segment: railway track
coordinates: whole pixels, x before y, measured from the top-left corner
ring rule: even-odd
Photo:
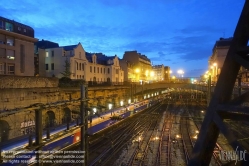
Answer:
[[[186,117],[181,117],[180,123],[181,139],[184,151],[186,161],[187,165],[190,159],[193,148],[194,145],[192,140],[191,137],[189,129],[189,125],[188,120],[190,120]],[[183,114],[186,116],[187,116],[187,113]]]
[[[189,109],[188,108],[188,113],[191,117],[193,124],[194,122],[194,127],[196,127],[196,131],[198,131],[198,133],[199,133],[202,123],[203,120],[202,115],[204,112],[200,111],[195,111],[198,110],[205,110],[206,112],[206,108],[205,106],[197,105],[197,103],[194,107],[192,104],[190,109]],[[215,150],[213,153],[213,157],[214,163],[215,165],[222,166],[224,163],[223,164],[219,157],[219,156],[215,151],[220,151],[224,149],[217,143],[216,142]],[[192,110],[192,111],[191,114],[189,110]],[[195,119],[194,118],[199,120],[192,120]]]
[[[165,112],[165,116],[166,116],[164,120],[163,129],[161,133],[159,146],[158,148],[158,152],[156,158],[155,166],[159,165],[162,166],[170,166],[172,164],[171,161],[171,136],[170,138],[171,125],[173,120],[173,116],[171,116],[169,112]]]
[[[157,119],[159,115],[157,114],[150,116],[150,114],[156,111],[161,105],[161,104],[158,105],[149,109],[138,117],[133,119],[132,121],[139,123],[141,125],[139,127],[135,126],[132,124],[130,124],[130,127],[126,129],[126,131],[121,134],[119,132],[119,139],[115,139],[117,140],[113,141],[112,146],[111,148],[106,146],[106,150],[97,157],[92,161],[90,162],[89,166],[100,165],[112,165],[113,161],[112,160],[117,158],[117,154],[119,154],[119,150],[120,151],[138,135],[135,133],[141,133],[141,132],[146,130],[151,124],[149,120]],[[147,113],[150,112],[149,114]]]

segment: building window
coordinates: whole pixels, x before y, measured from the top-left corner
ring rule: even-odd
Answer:
[[[0,20],[0,28],[3,29],[4,29],[4,24],[2,20]]]
[[[46,53],[46,57],[49,57],[49,54],[47,50]]]
[[[100,68],[101,74],[102,72],[102,68]]]
[[[14,75],[15,73],[15,65],[13,64],[8,64],[7,69],[7,74],[9,74]]]
[[[18,30],[21,31],[21,29],[22,28],[18,27]]]
[[[50,56],[54,57],[54,51],[51,52],[52,55]]]
[[[21,44],[20,47],[20,69],[21,73],[24,73],[25,69],[25,46]]]
[[[105,73],[105,67],[104,69],[104,75]]]
[[[84,64],[82,62],[82,71],[84,71]]]
[[[90,72],[92,72],[92,66],[90,66]]]
[[[51,63],[51,70],[54,70],[54,63]]]
[[[5,44],[5,35],[1,34],[0,35],[0,44]]]
[[[97,73],[99,73],[99,67],[97,67]]]
[[[81,70],[81,63],[79,63],[79,70]]]
[[[13,24],[6,22],[5,23],[5,30],[9,31],[13,31]]]
[[[24,29],[24,32],[26,32],[26,29]]]
[[[94,74],[95,72],[95,66],[94,68]]]
[[[78,70],[78,63],[76,61],[76,70]]]
[[[116,74],[119,74],[119,70],[117,68],[116,70]]]
[[[46,66],[46,70],[49,70],[49,67],[47,63]]]
[[[2,63],[0,63],[0,74],[4,74],[4,64]]]
[[[6,50],[6,54],[8,59],[14,60],[15,59],[15,55],[14,50]]]
[[[110,69],[108,67],[108,75],[110,73]]]
[[[7,41],[6,44],[10,46],[14,46],[14,39],[10,37],[7,37]]]
[[[0,48],[0,58],[5,58],[6,57],[5,54],[5,49]]]

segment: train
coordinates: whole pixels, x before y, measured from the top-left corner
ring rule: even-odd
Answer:
[[[14,152],[19,150],[15,147],[19,147],[19,149],[24,149],[28,146],[28,142],[27,137],[25,140],[23,139],[14,142],[2,147],[1,156],[3,156],[3,165],[15,164],[24,165],[28,165],[35,162],[36,160],[36,151],[21,151],[21,153],[10,154],[6,153],[7,152]],[[77,144],[81,139],[81,130],[79,126],[76,126],[76,122],[70,124],[70,127],[74,129],[69,131],[71,131],[72,132],[66,131],[66,126],[56,128],[53,132],[52,130],[51,135],[61,132],[63,136],[50,142],[46,144],[44,139],[44,146],[40,149],[39,150],[48,152],[51,151],[57,151],[61,150],[66,147]],[[134,103],[127,106],[118,108],[111,111],[115,114],[118,115],[124,119],[138,112],[143,110],[156,103],[158,102],[152,99],[148,99],[140,102]],[[88,134],[93,135],[118,122],[118,121],[110,119],[108,119],[96,125],[95,125],[88,128]],[[6,156],[10,156],[11,155],[17,156],[10,160],[5,160]],[[45,138],[47,133],[43,133],[43,138]],[[97,118],[99,117],[95,117],[93,118]],[[21,154],[22,156],[19,155]]]

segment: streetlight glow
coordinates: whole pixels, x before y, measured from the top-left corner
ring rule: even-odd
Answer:
[[[134,72],[139,73],[140,71],[140,69],[138,68],[134,70],[136,71]]]

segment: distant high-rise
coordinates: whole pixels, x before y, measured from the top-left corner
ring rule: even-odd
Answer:
[[[29,26],[8,19],[0,16],[0,75],[5,75],[28,76],[34,76],[34,43],[38,40],[34,38],[34,29]]]

